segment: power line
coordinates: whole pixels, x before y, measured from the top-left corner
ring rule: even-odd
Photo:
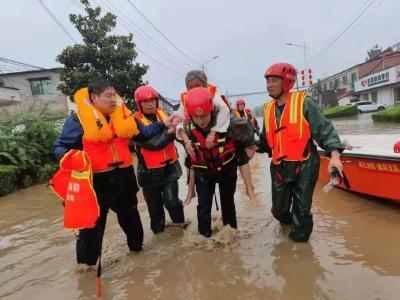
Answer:
[[[173,72],[183,76],[185,75],[184,73],[171,68],[163,64],[159,61],[145,52],[140,49],[141,48],[135,47],[141,52],[139,53],[147,57],[155,62],[161,66]]]
[[[121,24],[128,32],[132,33],[132,30],[136,34],[139,39],[151,50],[156,54],[163,57],[168,60],[174,65],[181,70],[182,65],[175,63],[171,58],[172,54],[165,48],[156,41],[150,36],[145,33],[139,26],[132,21],[108,0],[104,0],[111,6],[116,10],[120,12],[121,16],[112,11],[108,5],[107,6],[110,12],[116,15],[120,18]],[[94,0],[91,1],[100,7],[102,6]],[[159,53],[160,49],[155,48],[155,44],[164,52],[160,52]],[[132,23],[135,28],[131,27],[128,23]],[[136,29],[136,27],[139,28],[140,29]]]
[[[50,16],[57,24],[70,39],[75,43],[77,43],[77,42],[64,26],[59,21],[53,14],[50,10],[42,0],[38,0],[38,1],[40,4],[46,11]]]
[[[248,96],[255,95],[266,94],[269,92],[265,91],[262,91],[258,92],[250,92],[238,94],[233,94],[225,95],[228,97],[237,97]]]
[[[0,57],[0,61],[2,61],[9,64],[14,65],[27,67],[35,69],[40,69],[45,70],[45,68],[38,66],[33,65],[21,62],[7,58],[3,57]]]
[[[363,19],[362,19],[356,24],[353,27],[340,41],[333,46],[332,47],[331,49],[333,49],[337,47],[339,45],[352,33],[369,17],[367,16],[370,16],[376,8],[382,4],[384,0],[382,0],[375,6],[374,6],[372,10],[366,15],[365,15]]]
[[[127,22],[131,23],[137,31],[135,31],[137,34],[145,38],[150,44],[153,48],[152,42],[156,45],[167,55],[167,59],[171,59],[171,56],[175,56],[178,60],[179,59],[181,64],[186,64],[184,65],[188,64],[176,56],[156,40],[138,25],[130,18],[125,15],[121,10],[110,1],[108,0],[99,0],[101,1],[105,1],[115,10],[119,12],[121,16],[127,20]]]
[[[362,7],[364,8],[359,9],[356,13],[347,23],[348,25],[331,40],[325,48],[312,58],[309,60],[314,60],[314,59],[319,57],[330,49],[335,43],[338,40],[350,29],[353,24],[359,20],[362,16],[372,5],[375,1],[376,0],[368,0]]]
[[[138,13],[151,25],[154,30],[155,30],[178,51],[188,59],[197,65],[200,65],[200,63],[196,62],[194,59],[189,56],[175,45],[172,41],[155,26],[139,9],[129,0],[126,1],[135,9],[135,11]]]
[[[139,53],[147,57],[151,60],[158,64],[162,67],[180,75],[184,75],[183,73],[167,66],[152,56],[148,54],[137,46],[136,45],[136,49],[141,52]],[[97,2],[94,0],[91,1],[93,2],[101,8],[101,5]],[[83,10],[84,10],[84,7],[83,6],[79,7]],[[130,32],[129,28],[127,28],[124,26],[128,31],[129,32]],[[114,30],[111,30],[115,33],[113,34],[116,34]]]

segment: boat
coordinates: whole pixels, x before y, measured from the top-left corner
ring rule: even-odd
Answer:
[[[400,154],[393,151],[393,145],[400,140],[400,134],[378,134],[374,135],[344,135],[340,136],[342,142],[346,148],[341,155],[341,160],[343,164],[343,171],[349,182],[347,188],[343,180],[338,186],[339,188],[362,194],[368,195],[385,199],[394,202],[400,203]],[[328,170],[329,159],[322,149],[318,148],[321,161],[319,177],[322,181],[327,182],[330,180]]]

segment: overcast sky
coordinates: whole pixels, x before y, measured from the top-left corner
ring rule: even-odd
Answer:
[[[206,65],[209,81],[216,84],[222,92],[232,94],[265,90],[264,70],[272,63],[285,61],[293,64],[298,70],[304,68],[304,60],[303,49],[286,45],[286,43],[302,44],[306,43],[308,50],[308,65],[312,68],[314,77],[318,78],[333,74],[365,60],[367,50],[377,43],[385,48],[400,41],[400,0],[343,0],[329,1],[319,0],[285,1],[256,0],[252,1],[214,0],[193,1],[189,0],[131,0],[179,49],[200,64],[215,56],[220,56]],[[0,56],[44,67],[58,67],[55,58],[67,45],[74,43],[46,12],[37,0],[3,1],[0,34],[2,44]],[[117,7],[149,36],[170,53],[168,59],[162,55],[160,50],[155,53],[139,36],[133,36],[140,49],[137,61],[151,66],[145,77],[154,87],[167,97],[178,99],[180,93],[184,88],[184,75],[188,70],[201,67],[186,58],[158,34],[130,5],[127,0],[111,0]],[[80,0],[42,0],[71,34],[75,40],[80,41],[80,35],[69,21],[68,13],[84,13],[73,3]],[[317,55],[360,14],[359,18],[335,44],[316,58],[311,59]],[[265,102],[267,95],[246,97],[249,106],[254,107]],[[145,56],[141,51],[146,53],[177,72],[167,69]],[[117,25],[116,32],[122,34],[129,32],[125,27]],[[108,12],[107,0],[96,0]]]

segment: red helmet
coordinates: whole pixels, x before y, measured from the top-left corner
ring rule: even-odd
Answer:
[[[190,117],[197,116],[201,116],[209,114],[213,109],[213,95],[209,92],[207,88],[202,87],[198,87],[192,89],[188,91],[186,101],[187,111]]]
[[[245,100],[243,99],[240,99],[236,100],[236,107],[238,107],[240,105],[245,105]]]
[[[141,109],[140,101],[141,102],[142,101],[155,99],[158,100],[158,95],[157,91],[152,87],[150,86],[141,86],[135,90],[134,95],[135,101],[137,106],[140,111]],[[157,108],[158,106],[158,101],[157,102]]]
[[[270,76],[282,78],[283,80],[283,85],[282,87],[284,92],[286,92],[290,91],[293,87],[297,79],[297,72],[295,68],[291,64],[285,63],[276,63],[278,64],[274,64],[267,69],[264,76],[266,78],[270,77]]]

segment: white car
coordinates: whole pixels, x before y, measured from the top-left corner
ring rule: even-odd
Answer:
[[[376,103],[368,101],[360,101],[352,104],[352,105],[357,106],[359,112],[361,113],[366,112],[379,111],[383,110],[387,108],[387,106],[386,104]]]

